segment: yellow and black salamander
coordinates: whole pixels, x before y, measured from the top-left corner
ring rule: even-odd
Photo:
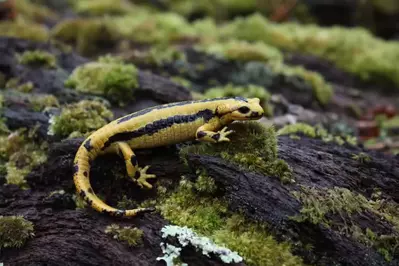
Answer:
[[[155,178],[155,175],[147,173],[149,166],[139,167],[137,159],[132,149],[150,148],[194,140],[216,143],[230,140],[226,137],[233,132],[227,130],[226,126],[236,120],[252,120],[259,119],[265,114],[258,98],[225,97],[203,100],[179,102],[150,107],[122,117],[113,121],[94,132],[82,143],[77,152],[74,161],[74,181],[78,193],[91,207],[100,212],[116,216],[134,216],[139,213],[153,211],[153,208],[141,208],[126,210],[116,209],[106,204],[96,196],[91,186],[89,178],[90,174],[90,164],[97,156],[107,153],[116,153],[124,158],[128,176],[134,180],[140,187],[152,188],[146,179]]]

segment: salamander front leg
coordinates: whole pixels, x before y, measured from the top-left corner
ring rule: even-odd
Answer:
[[[150,166],[146,166],[143,168],[139,167],[138,164],[137,158],[130,146],[127,143],[123,142],[118,142],[116,145],[118,146],[119,154],[124,158],[126,166],[128,176],[142,188],[145,187],[151,189],[152,185],[145,180],[152,178],[156,178],[157,177],[153,174],[148,174],[147,171]]]
[[[225,127],[221,130],[216,132],[212,131],[219,126],[218,121],[212,123],[206,124],[198,128],[196,134],[196,139],[200,141],[209,142],[213,143],[226,142],[230,141],[230,139],[226,137],[231,133],[235,132],[231,130],[227,131],[227,127]]]

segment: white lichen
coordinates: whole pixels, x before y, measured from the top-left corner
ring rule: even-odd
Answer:
[[[211,252],[212,253],[219,257],[225,263],[237,263],[243,260],[241,256],[239,256],[237,252],[232,251],[227,248],[219,246],[215,244],[208,238],[199,236],[194,232],[186,226],[182,227],[178,226],[168,225],[161,229],[163,239],[169,236],[177,238],[180,244],[184,247],[190,244],[198,250],[201,250],[203,255],[210,257]],[[173,249],[169,246],[170,250],[163,250],[163,252],[168,251],[170,255],[166,258],[174,257],[170,261],[179,256],[181,248]]]
[[[177,261],[180,255],[181,249],[182,248],[176,247],[174,246],[169,244],[161,242],[161,248],[164,255],[163,257],[157,257],[157,261],[163,260],[166,264],[166,266],[177,266],[175,262]],[[188,264],[184,263],[183,263],[179,265],[182,266],[188,266]]]

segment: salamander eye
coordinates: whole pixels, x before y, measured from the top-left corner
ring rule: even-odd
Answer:
[[[247,106],[242,106],[244,107],[240,107],[238,110],[240,113],[245,114],[249,112],[250,110]]]

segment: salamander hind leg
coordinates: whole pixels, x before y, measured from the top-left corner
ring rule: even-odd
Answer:
[[[157,177],[153,174],[150,174],[146,173],[149,167],[148,165],[143,168],[139,167],[137,172],[136,173],[136,180],[138,184],[141,188],[144,187],[151,189],[152,187],[152,185],[151,184],[147,182],[147,179],[155,178]]]
[[[130,146],[127,143],[123,142],[118,142],[117,144],[121,157],[122,155],[125,161],[128,176],[142,188],[145,187],[151,189],[152,185],[146,181],[148,179],[157,177],[153,174],[148,174],[147,171],[150,166],[146,166],[143,168],[139,167],[138,164],[137,158]]]

